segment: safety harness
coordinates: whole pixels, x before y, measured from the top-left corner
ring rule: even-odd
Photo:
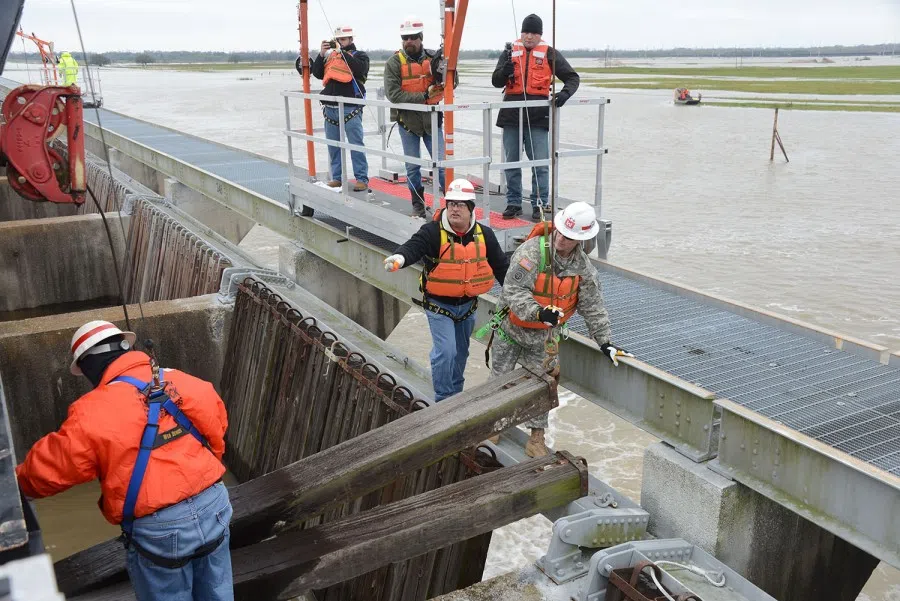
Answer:
[[[464,314],[458,317],[454,316],[451,312],[429,300],[427,296],[423,294],[423,298],[420,300],[413,297],[412,302],[426,310],[449,318],[456,323],[464,321],[474,314],[477,310],[478,298],[474,298],[470,309]]]
[[[344,116],[344,124],[348,123],[352,119],[363,112],[364,105],[356,105],[352,111]],[[354,91],[354,97],[364,99],[366,95],[362,93],[355,77],[353,77],[351,71],[351,81]],[[340,126],[340,124],[337,120],[329,118],[326,111],[327,105],[322,102],[323,117],[326,122],[334,126]],[[350,51],[351,56],[355,56],[358,51]],[[336,104],[333,108],[337,108]]]
[[[128,376],[118,376],[110,382],[123,382],[134,386],[144,397],[148,406],[148,418],[142,434],[137,458],[129,482],[123,507],[122,534],[120,538],[127,550],[132,545],[137,552],[161,567],[175,569],[180,568],[194,560],[205,556],[215,550],[224,539],[224,532],[220,537],[201,546],[192,555],[178,559],[173,559],[159,556],[141,547],[133,538],[134,511],[152,450],[172,442],[185,435],[190,434],[205,447],[212,452],[207,441],[165,391],[165,382],[160,382],[159,388],[153,389],[150,383]],[[159,419],[161,410],[168,412],[178,424],[173,428],[164,432],[159,432]]]

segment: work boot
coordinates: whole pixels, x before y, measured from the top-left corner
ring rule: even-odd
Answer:
[[[368,183],[364,182],[357,181],[354,185],[353,187],[353,191],[357,192],[364,191],[368,190]]]
[[[533,208],[531,218],[532,220],[537,222],[541,221],[541,209],[539,205],[534,205]],[[545,207],[544,212],[549,214],[549,209]]]
[[[338,188],[342,186],[342,182],[339,180],[332,180],[328,182],[327,181],[327,186],[331,187],[332,188]]]
[[[522,214],[522,209],[520,205],[515,205],[509,204],[506,208],[502,215],[502,219],[512,219]]]
[[[545,439],[544,435],[545,431],[543,428],[533,428],[529,439],[525,447],[525,454],[529,457],[534,458],[548,456],[550,452],[545,443]]]
[[[425,193],[424,187],[420,187],[411,192],[412,211],[411,216],[424,219],[427,218],[424,199]]]

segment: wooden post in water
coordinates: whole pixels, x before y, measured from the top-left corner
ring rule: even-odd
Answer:
[[[775,107],[775,112],[771,145],[770,152],[770,161],[774,161],[774,151],[776,140],[787,162],[789,162],[785,149],[777,129],[779,108]]]

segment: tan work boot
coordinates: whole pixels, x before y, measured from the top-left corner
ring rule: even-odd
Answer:
[[[529,457],[534,458],[548,456],[550,452],[545,443],[545,430],[541,428],[533,428],[529,439],[525,447],[525,454]]]
[[[368,190],[368,186],[367,183],[365,183],[357,181],[354,185],[353,187],[353,191],[357,192],[364,191]]]
[[[342,182],[339,180],[332,180],[328,182],[327,181],[327,186],[331,187],[332,188],[338,188],[342,186]]]

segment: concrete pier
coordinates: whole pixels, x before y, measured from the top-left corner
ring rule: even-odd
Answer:
[[[651,514],[648,531],[660,538],[682,538],[704,549],[775,598],[786,601],[854,601],[878,563],[877,559],[764,496],[709,469],[709,462],[695,463],[663,443],[655,443],[645,451],[640,505]]]
[[[0,223],[0,315],[4,312],[62,305],[66,303],[83,303],[99,305],[114,304],[119,295],[111,249],[100,214],[15,221]],[[118,258],[121,263],[125,253],[125,241],[117,214],[108,214],[107,218]],[[21,205],[29,201],[20,200],[17,204]],[[123,226],[128,228],[127,217]]]
[[[374,286],[335,266],[300,246],[292,243],[280,246],[279,271],[296,283],[382,339],[386,339],[410,308],[408,304],[403,302]]]
[[[69,369],[71,336],[78,327],[91,320],[100,319],[111,321],[125,329],[121,306],[105,309],[58,315],[0,323],[0,371],[8,404],[13,441],[17,457],[24,457],[31,445],[42,436],[57,429],[65,418],[70,403],[89,390],[87,379],[71,375]],[[215,294],[186,299],[143,303],[143,319],[138,305],[128,306],[133,328],[137,329],[142,339],[151,338],[156,342],[158,357],[162,365],[184,369],[194,375],[218,385],[224,360],[230,314],[230,308],[219,303]]]

